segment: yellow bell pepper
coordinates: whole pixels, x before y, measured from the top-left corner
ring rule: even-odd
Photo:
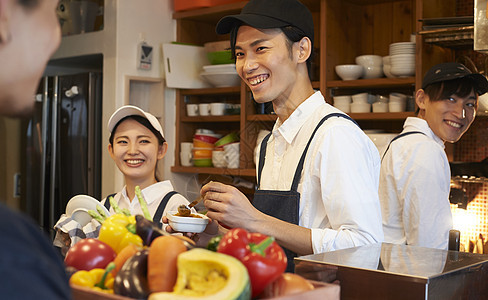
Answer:
[[[118,253],[129,244],[134,244],[142,248],[143,241],[135,232],[135,227],[136,225],[135,216],[129,216],[122,214],[115,214],[105,219],[101,227],[98,239],[112,247],[116,253]]]
[[[83,270],[78,271],[71,276],[69,280],[71,284],[75,285],[89,288],[97,291],[109,293],[113,293],[114,276],[110,272],[116,265],[112,263],[107,266],[107,269],[96,268],[89,271]]]

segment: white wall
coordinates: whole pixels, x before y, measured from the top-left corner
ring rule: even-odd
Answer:
[[[125,76],[135,76],[159,78],[164,77],[164,69],[162,65],[162,44],[176,40],[176,21],[172,19],[173,7],[171,0],[145,0],[143,1],[118,1],[116,20],[116,65],[115,80],[116,84],[114,109],[125,104],[123,100],[129,98],[124,94],[127,90],[124,85]],[[162,174],[164,179],[170,179],[177,190],[185,195],[190,185],[193,190],[192,176],[188,175],[171,173],[170,168],[174,165],[175,127],[176,105],[175,90],[165,87],[162,101],[164,101],[164,113],[161,121],[169,147],[167,154],[163,160],[163,170]],[[149,45],[153,46],[153,65],[150,71],[136,69],[137,46],[141,41],[141,36]],[[123,186],[123,178],[104,148],[104,167],[107,161],[111,164],[113,171],[116,175],[113,184],[105,181],[106,176],[103,176],[102,195],[106,195],[120,190]],[[107,122],[111,113],[104,113],[104,118]],[[102,141],[108,141],[108,134]],[[156,116],[159,112],[152,111]]]
[[[148,0],[138,1],[116,0],[105,0],[104,15],[104,31],[65,37],[58,51],[54,54],[53,59],[99,53],[103,53],[103,71],[104,75],[103,92],[103,115],[102,124],[107,124],[111,114],[119,107],[126,104],[128,98],[126,83],[126,76],[131,76],[157,78],[164,76],[164,71],[161,67],[162,60],[161,44],[176,40],[176,21],[172,19],[173,9],[173,0]],[[189,175],[171,173],[170,168],[174,163],[175,125],[175,89],[165,88],[161,100],[164,104],[161,108],[164,113],[161,121],[169,147],[167,154],[163,162],[163,178],[172,180],[177,190],[185,195],[193,176]],[[120,190],[124,186],[123,177],[109,156],[107,149],[109,134],[105,127],[102,133],[103,148],[102,153],[102,197]],[[137,47],[142,38],[153,47],[153,64],[151,70],[137,70]]]

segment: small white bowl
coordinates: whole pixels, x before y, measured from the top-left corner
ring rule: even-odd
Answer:
[[[347,104],[348,105],[350,104],[352,100],[351,101],[351,96],[347,95],[343,95],[345,96],[335,96],[333,97],[334,101],[334,105],[343,105]]]
[[[383,72],[383,66],[381,65],[373,65],[369,66],[363,66],[365,71],[364,72],[363,78],[366,79],[380,78],[383,77],[384,73]]]
[[[354,65],[350,64],[352,65],[339,65],[335,66],[335,70],[339,77],[343,80],[355,80],[359,78],[363,75],[364,71],[363,67],[359,65]]]
[[[353,103],[368,103],[368,93],[364,92],[365,93],[360,93],[352,95],[352,99]]]
[[[389,108],[389,112],[404,112],[406,109],[406,103],[396,102],[389,102],[388,104]]]
[[[383,72],[387,78],[395,78],[395,77],[391,72],[391,65],[389,64],[384,64],[383,67]]]
[[[395,92],[391,92],[389,96],[390,98],[390,102],[406,103],[407,97],[407,95]]]
[[[350,113],[350,105],[352,104],[346,103],[344,104],[334,104],[334,107],[340,110],[345,113]]]
[[[234,71],[232,72],[211,72],[213,73],[204,72],[200,73],[201,76],[211,84],[215,86],[216,87],[226,87],[239,86],[241,82],[241,80],[238,74]]]
[[[209,221],[208,217],[202,214],[196,213],[191,213],[200,217],[187,217],[175,216],[177,213],[177,211],[169,211],[167,214],[168,222],[172,229],[179,232],[183,232],[200,233],[204,231]]]
[[[367,103],[351,103],[350,108],[351,113],[367,113],[371,112],[371,104]]]
[[[356,64],[364,66],[382,66],[383,62],[383,57],[378,55],[362,55],[355,58],[355,60]]]
[[[382,102],[376,102],[372,104],[372,109],[373,113],[387,112],[389,111],[389,107],[388,103]]]

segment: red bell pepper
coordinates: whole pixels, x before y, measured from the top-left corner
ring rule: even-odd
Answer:
[[[269,237],[259,233],[251,233],[241,228],[234,228],[225,234],[222,238],[217,248],[217,252],[223,253],[234,257],[240,260],[248,270],[251,283],[252,295],[254,297],[258,296],[264,289],[269,284],[275,280],[285,271],[287,264],[287,258],[282,248],[275,242],[273,237]]]

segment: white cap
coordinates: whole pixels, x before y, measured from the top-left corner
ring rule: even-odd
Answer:
[[[161,135],[164,139],[164,134],[161,126],[159,122],[156,117],[149,113],[144,111],[138,107],[130,105],[126,105],[121,107],[114,112],[110,118],[108,123],[108,127],[110,134],[119,121],[128,116],[140,116],[146,118],[150,123]]]

